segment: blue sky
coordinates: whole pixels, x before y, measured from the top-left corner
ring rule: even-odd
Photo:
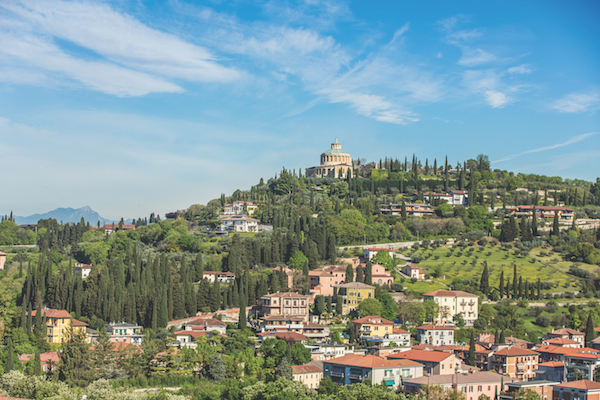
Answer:
[[[0,169],[2,173],[0,212],[27,215],[57,208],[90,206],[105,218],[130,218],[183,209],[270,178],[282,168],[304,168],[317,164],[320,155],[336,137],[354,158],[413,157],[442,161],[446,155],[452,164],[486,153],[496,168],[594,181],[600,173],[600,4],[596,1],[413,2],[275,1],[83,1],[4,1],[0,3]]]

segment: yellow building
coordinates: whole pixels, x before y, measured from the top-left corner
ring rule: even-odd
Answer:
[[[323,370],[317,366],[312,364],[306,364],[304,365],[296,365],[292,366],[293,380],[304,384],[310,389],[317,389],[323,376]]]
[[[344,314],[346,314],[353,310],[357,309],[362,300],[370,298],[374,298],[374,287],[360,282],[354,282],[334,286],[334,289],[337,294],[337,301],[342,301],[342,309]]]
[[[44,308],[42,311],[42,316],[46,318],[47,337],[47,341],[51,343],[57,343],[59,344],[68,339],[68,335],[69,329],[73,328],[73,333],[80,333],[87,336],[86,330],[87,324],[81,321],[75,319],[65,310],[50,309]],[[32,317],[36,316],[37,312],[35,309],[32,313]]]
[[[351,155],[343,150],[340,144],[336,138],[330,149],[321,154],[320,165],[314,167],[306,168],[306,177],[316,177],[320,178],[324,177],[341,178],[353,177],[353,165]]]
[[[393,322],[379,316],[367,316],[353,321],[353,324],[355,332],[355,337],[358,338],[366,336],[382,336],[393,333]]]

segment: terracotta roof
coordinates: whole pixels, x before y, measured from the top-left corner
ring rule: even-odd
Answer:
[[[72,317],[66,310],[48,309],[42,309],[41,311],[43,316],[46,316],[47,318],[62,319],[71,319]],[[37,310],[33,310],[31,313],[32,316],[36,316]]]
[[[515,381],[517,380],[489,371],[480,371],[480,372],[439,375],[426,376],[405,380],[404,383],[412,383],[420,385],[439,385],[462,384],[491,383],[502,382],[507,383]]]
[[[378,316],[367,316],[353,321],[353,324],[363,324],[382,325],[393,325],[393,322],[382,317]]]
[[[588,380],[581,380],[577,381],[567,382],[562,384],[554,385],[554,387],[560,387],[576,389],[591,390],[600,390],[600,382],[596,382]]]
[[[59,357],[57,352],[48,352],[44,353],[40,353],[40,359],[41,363],[49,363],[47,362],[58,363],[59,361]],[[34,357],[34,354],[23,354],[19,356],[19,360],[22,362],[27,362],[30,358]]]
[[[323,371],[324,370],[312,364],[306,364],[304,365],[294,365],[292,366],[292,370],[294,375],[298,374],[313,373],[322,373]]]
[[[457,328],[450,326],[445,326],[439,325],[428,324],[424,325],[417,327],[417,329],[424,330],[454,330]]]
[[[541,346],[536,346],[535,349],[538,353],[564,354],[580,353],[586,350],[579,348],[569,348],[560,346],[550,345],[543,345]],[[594,352],[598,352],[598,350],[593,349],[589,349],[589,351]]]
[[[415,361],[432,362],[440,362],[444,360],[452,355],[452,353],[442,352],[438,351],[418,350],[408,350],[410,351],[403,352],[388,356],[388,359],[407,359]]]
[[[576,330],[568,328],[564,328],[560,329],[554,330],[548,334],[552,335],[566,335],[585,336],[585,334]]]
[[[207,331],[187,330],[184,330],[175,332],[174,333],[175,336],[190,336],[194,338],[194,340],[208,333]]]
[[[562,362],[555,361],[551,361],[549,362],[539,363],[538,366],[539,367],[543,366],[548,367],[556,368],[557,367],[564,367],[564,363]]]
[[[0,393],[0,400],[30,400],[32,399],[19,398],[7,396],[3,394]]]
[[[305,319],[302,317],[293,316],[285,315],[269,315],[259,318],[262,320],[268,320],[283,321],[292,320],[301,321]]]
[[[479,296],[473,294],[462,291],[440,290],[432,292],[428,293],[422,295],[425,296],[432,296],[443,297],[477,297]]]
[[[515,347],[511,347],[509,348],[505,348],[498,351],[493,354],[495,355],[506,356],[510,357],[515,356],[540,355],[537,351]]]
[[[85,323],[85,322],[74,319],[72,319],[71,322],[72,326],[89,326],[89,324]]]
[[[310,296],[305,295],[301,295],[297,293],[289,292],[285,292],[283,293],[275,293],[263,296],[264,297],[270,297],[289,298],[306,298]]]
[[[227,324],[223,322],[216,319],[210,318],[199,318],[194,320],[187,323],[186,325],[199,326],[227,326]]]
[[[554,339],[544,340],[543,343],[553,345],[576,344],[580,344],[580,342],[577,342],[570,339],[560,338],[552,338]]]
[[[412,365],[417,366],[422,365],[411,360],[392,360],[386,359],[372,355],[360,355],[351,354],[344,356],[322,362],[325,364],[329,363],[330,364],[344,365],[357,366],[367,368],[381,368],[388,367],[407,366]],[[402,361],[411,361],[412,364],[403,363]]]
[[[393,333],[396,334],[408,334],[411,333],[403,329],[399,328],[393,328]]]

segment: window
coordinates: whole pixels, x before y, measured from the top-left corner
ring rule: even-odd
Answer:
[[[482,392],[483,389],[481,384],[480,386],[479,384],[478,389],[477,391],[479,392]]]
[[[469,386],[469,392],[473,392],[473,386]]]

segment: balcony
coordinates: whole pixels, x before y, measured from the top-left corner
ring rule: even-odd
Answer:
[[[362,376],[361,374],[353,373],[349,373],[349,375],[348,375],[350,379],[358,380],[362,380]]]
[[[331,374],[332,378],[333,377],[343,378],[344,377],[344,373],[340,371],[332,371]]]

